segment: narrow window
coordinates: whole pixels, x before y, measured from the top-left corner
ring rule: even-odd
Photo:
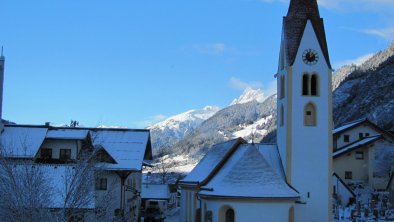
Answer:
[[[280,97],[281,99],[285,97],[285,78],[286,77],[282,76],[280,78]]]
[[[96,190],[107,190],[107,178],[99,178],[98,180],[97,178],[96,185]]]
[[[352,172],[350,171],[345,171],[345,179],[352,179]]]
[[[362,139],[363,137],[363,133],[359,133],[359,139]]]
[[[280,126],[283,126],[284,124],[284,109],[283,105],[281,105],[280,114]]]
[[[350,138],[349,135],[344,135],[344,142],[349,142]]]
[[[312,75],[311,80],[311,95],[316,96],[320,95],[319,94],[319,85],[318,76],[319,75],[316,74]]]
[[[59,159],[65,161],[70,160],[71,158],[71,149],[60,149],[60,154]]]
[[[309,95],[309,76],[308,74],[304,74],[303,76],[302,85],[302,95]]]
[[[230,208],[230,209],[227,210],[225,214],[225,222],[234,222],[235,220],[234,210]]]
[[[40,152],[41,159],[46,160],[52,159],[52,149],[46,148],[42,148]]]
[[[309,103],[305,106],[304,111],[304,125],[307,126],[315,126],[317,125],[316,120],[316,110],[315,106],[311,103]]]
[[[364,152],[360,151],[357,151],[355,154],[355,159],[359,160],[363,160],[364,158]]]

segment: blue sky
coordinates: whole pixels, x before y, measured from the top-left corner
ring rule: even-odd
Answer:
[[[288,0],[144,0],[82,0],[55,1],[51,0],[0,0],[0,45],[3,45],[6,58],[3,111],[3,118],[19,123],[36,124],[51,122],[56,124],[69,123],[71,119],[78,120],[83,126],[114,125],[138,128],[172,115],[191,109],[199,109],[209,104],[224,107],[241,94],[245,86],[260,87],[268,94],[273,91],[274,74],[277,66],[282,18],[287,12]],[[331,60],[335,68],[385,48],[394,39],[394,0],[321,0],[320,11],[325,23]]]

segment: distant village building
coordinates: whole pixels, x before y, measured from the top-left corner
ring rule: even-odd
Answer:
[[[386,131],[367,119],[363,119],[348,123],[338,128],[333,130],[333,160],[334,172],[343,180],[348,184],[351,183],[363,183],[376,190],[385,190],[387,186],[394,163],[394,137],[390,132]]]
[[[214,222],[257,221],[263,222],[282,221],[297,221],[301,222],[318,221],[332,221],[332,95],[331,84],[332,72],[326,40],[323,21],[320,16],[316,0],[291,0],[287,15],[283,20],[283,25],[278,70],[276,75],[278,92],[277,103],[277,144],[248,144],[241,139],[234,140],[213,146],[206,155],[187,177],[179,183],[181,188],[181,222],[195,222],[199,221]]]
[[[145,183],[147,184],[142,184],[141,199],[142,210],[143,209],[145,209],[146,204],[144,203],[148,200],[165,200],[167,204],[166,205],[167,209],[165,210],[171,210],[177,206],[177,190],[175,185],[165,184],[151,184]]]
[[[11,190],[0,190],[1,199],[9,195],[11,204],[13,199],[13,192],[23,186],[27,194],[31,190],[38,188],[37,184],[27,184],[31,180],[49,188],[43,193],[49,197],[37,206],[51,213],[56,214],[62,210],[69,214],[68,221],[111,221],[117,218],[127,221],[139,221],[141,184],[142,170],[146,160],[152,160],[152,150],[149,130],[118,129],[110,128],[55,127],[48,125],[25,125],[13,124],[5,125],[1,123],[0,128],[1,135],[0,142],[0,179],[3,186]],[[0,99],[3,92],[4,56],[0,56]],[[14,203],[12,211],[24,211],[28,203]],[[0,205],[0,216],[4,217],[3,211],[7,202],[3,201]],[[17,175],[23,175],[29,177],[37,177],[27,181]],[[4,183],[11,178],[15,186]],[[30,201],[42,199],[26,197]],[[0,100],[0,113],[2,109],[2,104]],[[38,190],[41,195],[43,190]]]

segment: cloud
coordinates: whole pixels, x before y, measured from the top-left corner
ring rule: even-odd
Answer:
[[[230,87],[236,90],[240,90],[243,91],[248,88],[257,89],[261,89],[263,92],[264,96],[269,96],[275,94],[277,90],[277,83],[275,79],[267,84],[263,84],[262,82],[258,81],[245,82],[235,77],[231,77],[229,81],[229,83]]]
[[[374,55],[373,53],[370,53],[366,54],[354,59],[345,60],[343,61],[335,62],[334,67],[339,68],[345,65],[349,65],[353,64],[356,65],[360,65],[369,59]]]
[[[217,55],[221,55],[227,51],[228,51],[228,47],[223,43],[211,43],[207,44],[199,44],[194,46],[195,49],[199,52],[203,54]]]
[[[147,119],[137,122],[136,125],[140,126],[138,127],[143,127],[145,128],[161,121],[165,120],[168,117],[162,114],[157,114],[159,115],[152,116],[147,118]]]
[[[392,27],[377,29],[367,29],[360,30],[358,31],[362,32],[366,34],[373,35],[389,40],[392,40],[394,37],[394,26]]]
[[[236,90],[245,90],[247,88],[251,88],[255,89],[262,88],[263,86],[263,84],[261,82],[257,81],[252,81],[248,83],[245,82],[235,77],[231,77],[229,83],[231,88],[232,88]]]

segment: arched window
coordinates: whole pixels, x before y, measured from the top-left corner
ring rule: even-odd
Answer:
[[[302,95],[309,95],[309,76],[308,74],[304,74],[302,80]]]
[[[283,126],[284,124],[284,109],[283,105],[281,105],[280,112],[280,126]]]
[[[314,104],[310,103],[309,103],[305,106],[304,111],[304,125],[307,126],[315,126],[317,125],[316,121],[316,117],[317,113],[316,112],[316,108]]]
[[[319,78],[317,74],[313,74],[311,78],[311,95],[316,96],[320,95],[319,94]]]
[[[235,220],[234,210],[230,208],[229,210],[228,208],[225,214],[225,222],[234,222]]]
[[[280,78],[280,97],[281,99],[285,97],[285,78],[286,77],[282,76]]]

